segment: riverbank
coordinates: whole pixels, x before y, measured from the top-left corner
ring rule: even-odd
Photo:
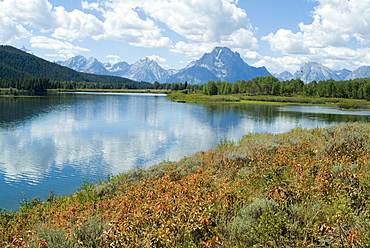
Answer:
[[[0,245],[5,246],[38,247],[59,245],[65,247],[243,247],[366,247],[370,245],[370,207],[368,203],[370,199],[370,124],[356,123],[321,129],[307,130],[297,129],[285,134],[249,134],[237,143],[224,140],[215,149],[198,153],[176,162],[164,162],[148,169],[136,169],[95,184],[86,182],[75,194],[58,197],[52,193],[43,203],[36,199],[22,201],[21,209],[17,212],[2,211],[0,215]]]
[[[227,95],[214,95],[210,96],[199,93],[190,93],[186,94],[179,92],[173,92],[167,95],[168,99],[173,101],[185,103],[208,104],[214,103],[229,104],[252,104],[295,105],[314,105],[327,106],[334,107],[342,109],[357,110],[362,110],[370,108],[370,102],[365,100],[352,99],[334,98],[311,97],[297,96],[287,97],[289,96],[269,96],[265,95],[251,96],[239,94]]]

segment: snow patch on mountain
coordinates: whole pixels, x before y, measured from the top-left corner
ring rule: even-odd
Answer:
[[[309,83],[313,81],[317,81],[317,82],[321,81],[325,81],[330,79],[338,81],[342,80],[340,78],[340,77],[327,67],[326,67],[319,63],[315,62],[309,62],[302,66],[300,70],[297,71],[294,75],[295,78],[299,78],[305,83]]]

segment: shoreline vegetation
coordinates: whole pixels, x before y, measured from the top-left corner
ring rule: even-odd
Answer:
[[[139,82],[135,83],[131,82],[122,83],[62,81],[54,79],[33,77],[29,78],[18,78],[0,79],[0,97],[21,97],[28,94],[26,92],[43,92],[47,91],[66,92],[106,92],[129,93],[161,93],[168,94],[169,99],[179,102],[208,104],[213,102],[220,103],[246,104],[250,103],[257,104],[269,103],[278,104],[308,104],[332,106],[340,109],[359,110],[369,109],[370,105],[370,78],[366,78],[341,81],[330,80],[317,82],[315,81],[305,84],[299,79],[294,79],[285,81],[281,81],[271,76],[254,78],[247,81],[242,80],[232,83],[222,81],[210,81],[201,85],[194,85],[178,82],[162,84],[155,82],[153,84],[145,82]]]
[[[354,123],[310,130],[296,129],[284,134],[248,134],[238,142],[222,140],[215,149],[200,152],[176,162],[166,161],[146,169],[135,169],[96,183],[86,182],[72,195],[56,196],[52,193],[44,200],[36,199],[23,199],[18,212],[0,211],[0,243],[2,247],[370,247],[370,123]]]
[[[295,96],[283,96],[261,95],[230,94],[226,95],[206,95],[198,91],[189,93],[188,91],[174,91],[167,89],[51,89],[47,92],[82,92],[105,93],[140,93],[163,94],[167,94],[167,99],[180,103],[203,104],[258,104],[281,105],[312,105],[327,106],[345,110],[368,110],[370,107],[370,102],[362,99],[351,99],[322,97],[311,97],[299,95]],[[32,91],[23,90],[19,90],[11,88],[0,88],[0,98],[37,97],[37,94],[32,94]]]
[[[239,94],[227,95],[214,95],[210,96],[199,93],[188,93],[174,92],[169,94],[168,94],[167,98],[173,101],[182,103],[205,104],[254,104],[293,105],[314,105],[334,107],[341,109],[352,110],[367,110],[370,106],[370,102],[366,100],[354,99],[332,98],[316,97],[294,96],[273,96],[263,95],[251,96]]]

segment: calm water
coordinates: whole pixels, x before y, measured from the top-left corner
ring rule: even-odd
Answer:
[[[51,189],[58,195],[71,193],[86,180],[98,180],[140,166],[147,167],[166,160],[176,160],[199,151],[216,147],[220,140],[225,139],[237,141],[243,136],[252,132],[264,133],[262,132],[282,133],[297,127],[308,128],[323,127],[350,121],[367,120],[370,116],[370,111],[353,112],[313,106],[291,106],[285,107],[258,105],[252,106],[230,105],[205,106],[170,102],[162,95],[136,94],[71,94],[57,94],[34,98],[22,98],[16,99],[0,98],[0,208],[15,210],[19,207],[19,201],[23,198],[46,197]]]

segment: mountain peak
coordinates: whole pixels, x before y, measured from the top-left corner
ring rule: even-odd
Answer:
[[[219,53],[221,52],[234,53],[231,49],[227,47],[222,47],[218,46],[214,48],[211,53]]]
[[[215,47],[210,54],[212,56],[213,56],[216,61],[222,61],[222,59],[226,59],[226,60],[231,58],[234,59],[238,59],[242,60],[239,53],[237,52],[233,52],[230,48],[224,47]]]
[[[327,67],[317,62],[308,62],[303,65],[300,70],[295,73],[294,76],[295,78],[299,78],[305,83],[309,83],[313,81],[324,81],[332,79],[337,81],[341,80],[339,76],[333,71]]]
[[[78,55],[76,56],[71,58],[64,62],[60,62],[59,64],[65,66],[66,66],[77,71],[82,72],[95,74],[102,75],[108,75],[109,73],[101,62],[99,62],[96,58],[92,57],[91,57],[87,59],[83,56],[82,55]]]
[[[144,57],[138,61],[143,61],[147,62],[152,61],[149,57],[145,56],[147,57]]]
[[[178,77],[171,78],[171,80],[178,81],[184,81],[185,78],[190,83],[196,83],[198,84],[205,83],[209,80],[218,80],[231,82],[235,82],[239,80],[248,80],[255,77],[262,76],[272,76],[265,68],[257,68],[249,66],[241,57],[239,53],[233,52],[230,48],[224,47],[215,47],[211,53],[204,54],[199,60],[191,62],[186,68],[180,71]]]

